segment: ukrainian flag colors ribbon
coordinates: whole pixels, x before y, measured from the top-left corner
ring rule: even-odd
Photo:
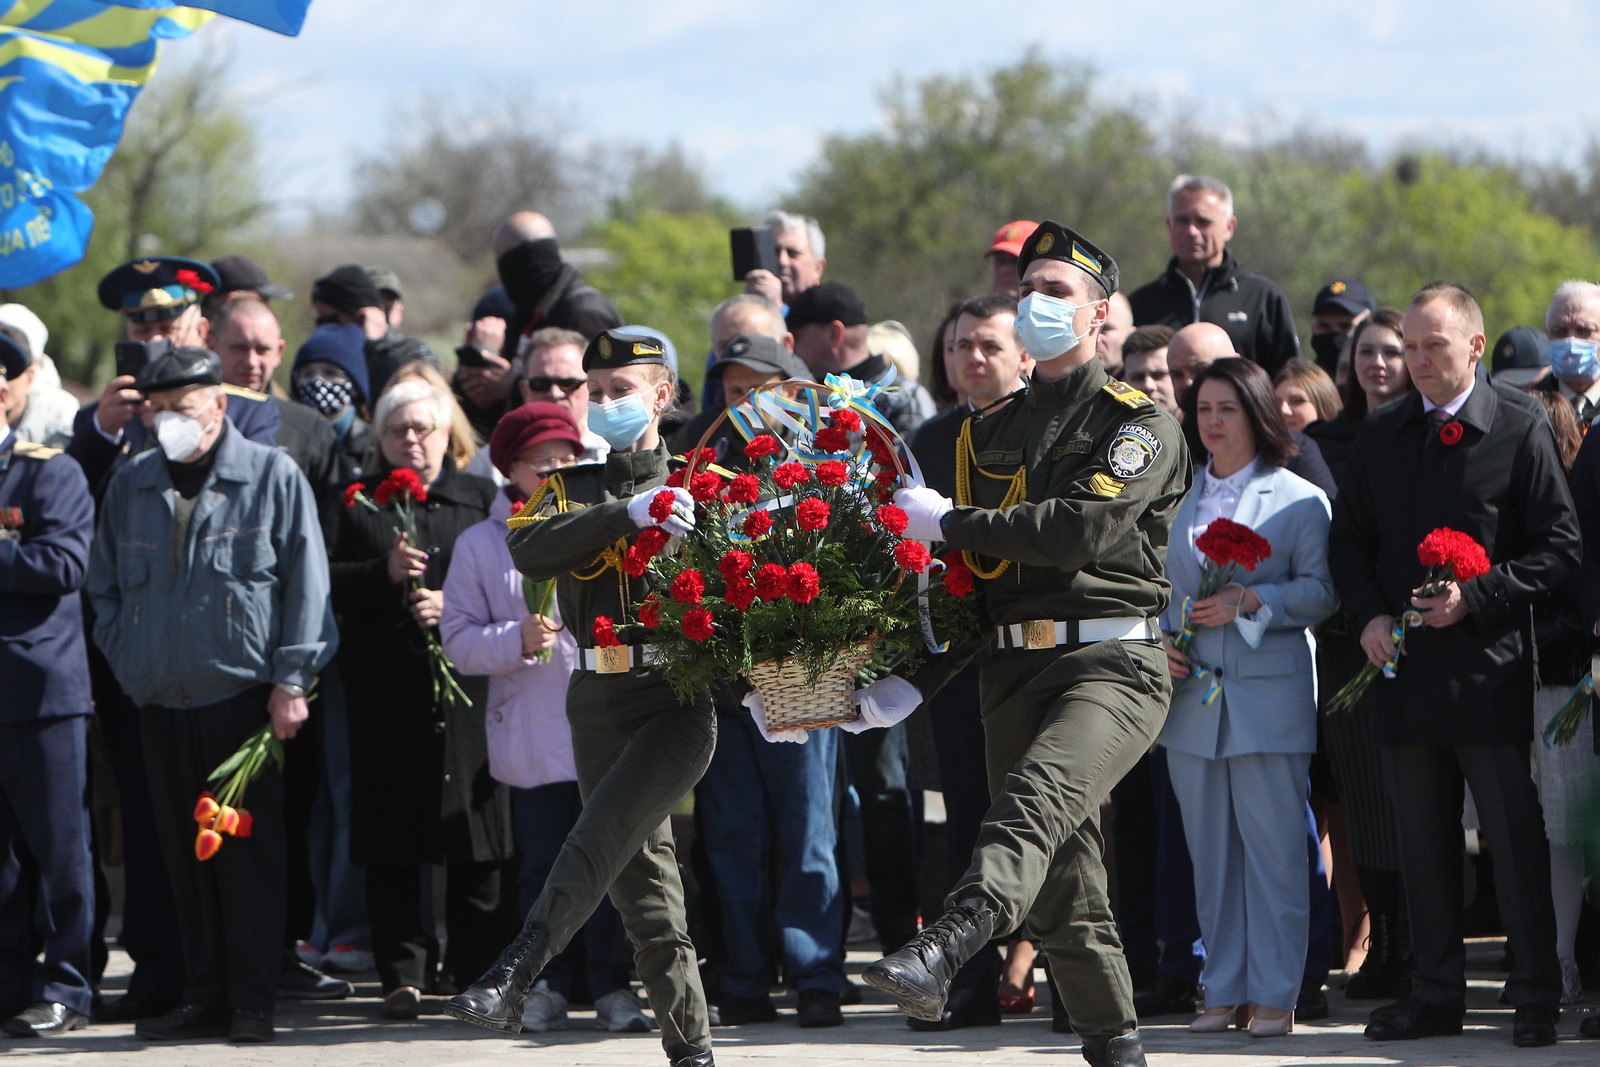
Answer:
[[[1207,688],[1202,697],[1202,706],[1211,707],[1221,695],[1221,684],[1216,672],[1208,666],[1196,660],[1189,653],[1198,634],[1190,618],[1193,597],[1185,596],[1182,606],[1182,619],[1179,633],[1174,642],[1175,647],[1183,653],[1191,669],[1190,680],[1207,682]]]

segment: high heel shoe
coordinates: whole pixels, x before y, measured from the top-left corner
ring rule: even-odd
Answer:
[[[1226,1006],[1208,1007],[1190,1023],[1189,1030],[1194,1033],[1222,1033],[1237,1022],[1241,1026],[1248,1026],[1248,1020],[1242,1018],[1242,1014],[1247,1010],[1247,1006],[1225,1005]]]
[[[1247,1026],[1251,1037],[1259,1038],[1283,1036],[1292,1033],[1293,1029],[1294,1014],[1293,1010],[1282,1010],[1259,1005],[1255,1007],[1253,1017]]]
[[[1011,994],[1001,993],[998,998],[999,1011],[1004,1014],[1030,1014],[1036,1004],[1036,986],[1030,981],[1023,991],[1019,994]]]

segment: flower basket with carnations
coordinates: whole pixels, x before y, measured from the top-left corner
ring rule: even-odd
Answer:
[[[268,723],[249,736],[238,749],[209,775],[207,780],[214,783],[227,779],[215,794],[205,790],[197,801],[193,814],[198,827],[195,848],[196,858],[202,861],[211,859],[221,847],[224,834],[241,838],[252,837],[253,818],[241,803],[245,789],[258,775],[269,759],[282,771],[284,762],[283,743],[277,739],[272,724]]]
[[[1240,567],[1250,571],[1271,555],[1271,546],[1268,540],[1247,526],[1221,516],[1210,523],[1195,541],[1195,546],[1205,558],[1202,568],[1201,581],[1195,597],[1185,597],[1182,605],[1180,630],[1172,640],[1173,647],[1188,660],[1191,674],[1185,681],[1207,681],[1208,688],[1201,701],[1206,706],[1212,706],[1222,691],[1211,668],[1193,659],[1191,653],[1197,633],[1190,617],[1193,602],[1216,596],[1231,582]]]
[[[404,534],[407,545],[417,548],[419,539],[415,522],[414,505],[427,502],[428,490],[417,473],[409,468],[396,468],[377,485],[370,498],[357,482],[345,489],[345,503],[347,507],[363,506],[376,514],[386,507],[393,507],[396,523],[392,531],[397,535]],[[470,703],[470,699],[454,675],[454,667],[443,649],[437,630],[431,627],[424,627],[434,702],[441,707],[464,706]],[[408,591],[414,592],[423,588],[421,578],[414,578],[407,584]]]
[[[1431,531],[1418,546],[1418,560],[1426,569],[1423,583],[1416,594],[1423,598],[1438,596],[1452,582],[1466,582],[1489,571],[1490,562],[1483,547],[1469,535],[1446,527]],[[1395,647],[1390,659],[1380,666],[1368,663],[1325,705],[1324,714],[1352,709],[1380,674],[1389,679],[1396,677],[1400,656],[1404,653],[1407,631],[1422,625],[1422,614],[1413,608],[1407,608],[1396,621],[1391,632]]]
[[[861,671],[903,668],[929,651],[938,651],[976,629],[972,572],[956,558],[937,561],[924,543],[904,537],[907,515],[888,501],[895,487],[912,476],[902,441],[853,384],[832,380],[829,385],[804,384],[799,402],[765,394],[747,411],[778,420],[751,435],[744,451],[752,469],[738,474],[710,466],[708,449],[693,452],[679,479],[695,500],[696,526],[675,552],[664,553],[665,535],[635,543],[624,566],[649,567],[658,589],[638,611],[656,666],[684,699],[738,678],[762,691],[769,729],[821,728],[856,718],[852,694]],[[670,509],[672,493],[662,490],[655,503]]]

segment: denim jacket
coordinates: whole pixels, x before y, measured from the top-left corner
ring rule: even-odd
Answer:
[[[182,707],[213,705],[258,684],[294,684],[307,687],[331,658],[338,642],[330,605],[328,563],[311,488],[288,455],[245,439],[230,423],[219,443],[214,467],[195,500],[180,563],[174,560],[174,494],[165,456],[153,449],[139,455],[113,479],[102,502],[87,587],[95,613],[94,637],[125,691],[137,704]]]

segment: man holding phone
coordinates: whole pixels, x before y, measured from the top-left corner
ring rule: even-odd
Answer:
[[[786,309],[799,293],[820,283],[826,263],[824,234],[815,218],[775,209],[759,227],[732,231],[735,253],[735,280],[743,280],[746,293],[761,296]],[[742,245],[740,234],[751,234],[755,258],[746,262],[739,254]]]

